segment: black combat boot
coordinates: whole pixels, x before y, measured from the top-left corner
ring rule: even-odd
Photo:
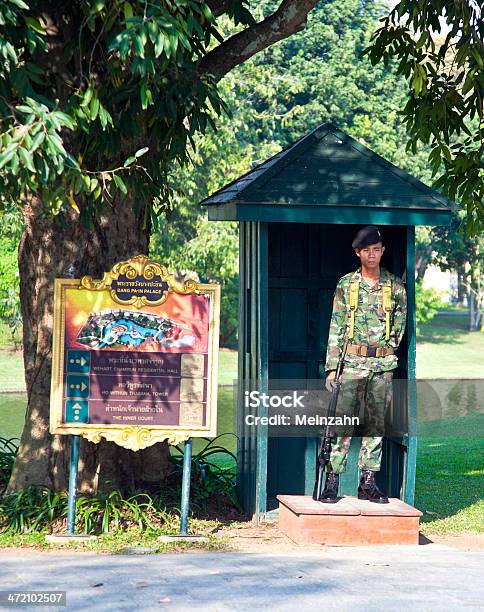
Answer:
[[[328,472],[326,478],[325,487],[320,497],[320,501],[324,503],[336,503],[338,500],[339,478],[339,474],[334,472]]]
[[[366,500],[377,503],[389,503],[388,497],[379,490],[376,484],[374,471],[369,470],[362,470],[358,490],[358,499]]]

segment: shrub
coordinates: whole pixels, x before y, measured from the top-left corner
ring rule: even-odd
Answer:
[[[76,499],[76,529],[81,533],[106,533],[136,527],[141,531],[153,531],[161,529],[177,532],[182,479],[183,451],[176,447],[181,455],[172,457],[172,469],[162,484],[152,493],[136,491],[126,498],[120,491],[114,490],[103,496],[92,496],[78,495]],[[15,533],[28,533],[47,530],[54,532],[65,531],[67,515],[68,497],[66,492],[55,492],[45,487],[29,487],[22,491],[1,496],[5,491],[18,447],[14,440],[0,439],[0,465],[2,477],[0,493],[0,530]],[[235,456],[229,451],[215,443],[220,437],[208,441],[203,449],[192,457],[190,511],[197,516],[213,516],[214,512],[238,514],[241,510],[235,492]],[[228,465],[221,466],[213,461],[214,456],[223,457]]]
[[[18,448],[18,438],[13,438],[9,439],[0,437],[0,498],[4,493],[9,482]]]
[[[417,333],[419,333],[419,325],[428,322],[434,317],[438,310],[442,309],[444,305],[441,300],[440,294],[433,289],[427,288],[423,288],[421,281],[416,284],[416,313]]]

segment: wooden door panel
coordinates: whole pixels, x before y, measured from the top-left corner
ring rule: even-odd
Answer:
[[[351,247],[352,238],[360,226],[344,225],[295,224],[271,223],[268,229],[268,271],[269,301],[268,326],[269,378],[273,380],[320,378],[323,385],[325,357],[334,290],[338,279],[358,267],[359,262]],[[311,490],[314,477],[316,440],[303,438],[269,438],[267,493],[270,499],[279,494],[304,494]],[[405,267],[406,240],[405,229],[398,227],[381,228],[388,245],[381,265],[401,276]],[[382,484],[391,479],[390,493],[394,495],[401,481],[404,448],[396,441],[387,441],[386,457],[379,477]],[[342,479],[342,494],[355,494],[357,485],[357,459],[359,439],[355,438],[351,446],[348,470]],[[405,374],[405,367],[398,374]]]

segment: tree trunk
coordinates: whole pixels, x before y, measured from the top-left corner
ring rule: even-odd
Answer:
[[[24,359],[28,403],[19,451],[8,487],[7,492],[18,491],[30,486],[45,486],[57,491],[66,489],[67,484],[69,456],[69,436],[52,436],[49,432],[49,416],[52,346],[53,300],[54,278],[69,277],[78,278],[86,274],[99,278],[118,261],[128,259],[137,254],[148,254],[149,229],[143,229],[141,219],[136,218],[129,200],[120,201],[99,220],[95,221],[93,230],[86,229],[79,220],[78,214],[72,209],[67,213],[67,228],[43,215],[42,202],[35,197],[24,209],[25,230],[19,247],[20,297],[22,306]],[[159,481],[168,465],[169,457],[168,446],[163,442],[137,453],[119,447],[111,442],[103,441],[98,445],[82,440],[79,467],[79,489],[87,493],[95,493],[118,488],[124,492],[142,481]]]
[[[426,271],[429,264],[432,253],[432,244],[426,244],[418,249],[416,267],[417,273],[416,282],[423,280]]]
[[[465,265],[457,269],[457,306],[463,307],[466,296],[469,298],[466,279]]]
[[[470,280],[468,296],[469,296],[469,312],[470,316],[469,325],[470,331],[480,331],[482,318],[482,297],[479,266],[472,266],[470,273]]]

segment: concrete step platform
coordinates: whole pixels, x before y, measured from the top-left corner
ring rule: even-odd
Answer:
[[[419,520],[423,513],[397,498],[390,498],[389,504],[379,504],[347,496],[340,498],[336,504],[326,504],[314,501],[311,496],[293,495],[278,495],[279,504],[279,530],[298,544],[323,544],[337,546],[346,546],[384,544],[418,544],[419,534]]]

